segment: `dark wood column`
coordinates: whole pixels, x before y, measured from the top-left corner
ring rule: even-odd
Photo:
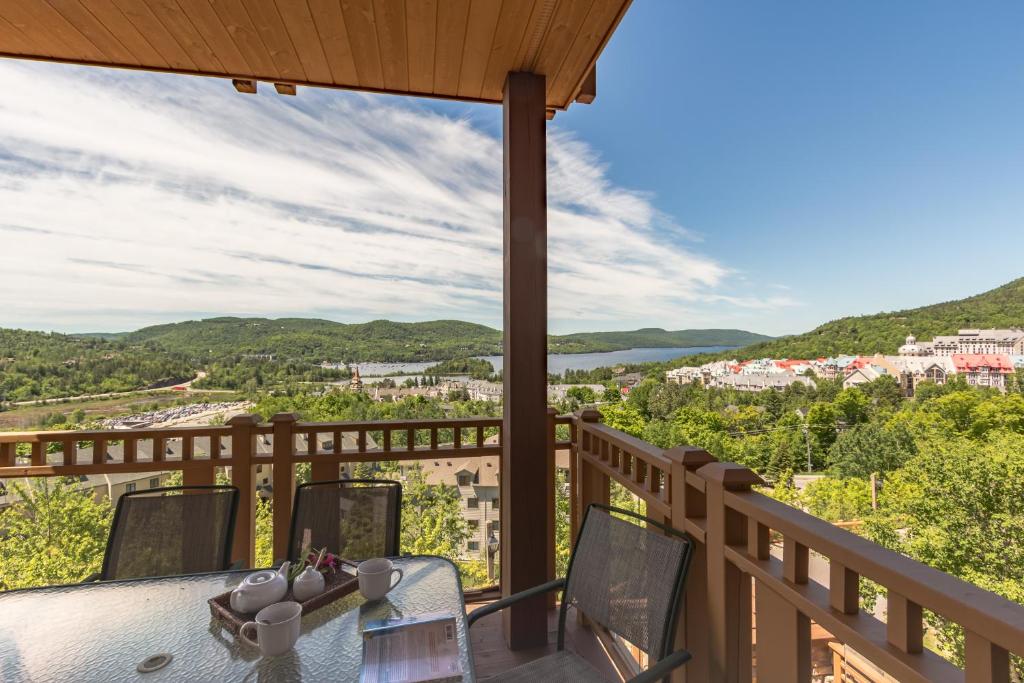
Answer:
[[[500,477],[501,515],[501,589],[506,596],[547,581],[552,548],[547,542],[547,527],[553,512],[547,504],[554,477],[547,457],[546,360],[547,312],[546,159],[545,76],[528,73],[510,73],[506,81],[503,106],[504,158],[504,397],[503,448]],[[505,636],[511,649],[533,647],[547,642],[546,598],[541,595],[504,611]]]

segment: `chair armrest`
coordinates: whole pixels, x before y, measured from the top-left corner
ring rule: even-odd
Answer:
[[[231,563],[228,568],[229,571],[239,570],[244,569],[244,562],[241,558]]]
[[[80,583],[89,583],[99,581],[101,578],[101,572],[94,572],[81,580]]]
[[[641,673],[627,682],[630,683],[656,683],[664,678],[673,670],[690,660],[692,656],[687,650],[677,650],[660,660],[651,667]]]
[[[475,610],[468,615],[467,620],[467,628],[472,626],[476,621],[483,617],[503,609],[508,606],[527,598],[564,588],[565,584],[565,578],[554,580],[525,590],[494,602]]]

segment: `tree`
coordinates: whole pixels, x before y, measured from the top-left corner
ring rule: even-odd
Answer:
[[[836,440],[837,436],[837,423],[841,414],[839,409],[832,403],[819,402],[812,404],[808,411],[806,420],[815,447],[819,452],[824,454],[828,452]]]
[[[831,473],[840,478],[854,477],[864,479],[869,478],[872,473],[886,474],[900,467],[918,451],[912,435],[900,424],[888,427],[873,423],[858,425],[840,434],[829,453],[829,465]]]
[[[799,503],[809,513],[830,522],[862,519],[871,512],[871,499],[870,482],[862,479],[837,479],[830,477],[825,477],[809,483],[799,495]]]
[[[983,441],[968,438],[938,439],[924,443],[919,454],[888,478],[879,495],[879,512],[866,520],[865,532],[872,540],[941,570],[1000,593],[1009,599],[1024,603],[1024,435],[1001,433]],[[929,612],[929,623],[936,630],[940,647],[960,664],[963,660],[963,631]],[[1018,679],[1024,672],[1018,659],[1016,663]]]
[[[111,518],[111,506],[105,498],[96,501],[91,491],[79,491],[76,480],[36,478],[28,486],[17,482],[10,485],[16,502],[0,514],[0,590],[77,582],[101,569]]]
[[[604,423],[610,427],[638,437],[642,434],[645,424],[645,420],[639,409],[631,401],[601,406],[600,410]]]
[[[456,488],[442,485],[432,486],[427,484],[421,468],[417,466],[407,469],[402,495],[402,518],[401,547],[403,551],[415,554],[434,554],[454,559],[458,558],[469,535],[468,527],[461,514],[459,493]]]
[[[856,387],[850,387],[841,391],[833,402],[835,406],[839,411],[842,419],[849,426],[855,425],[867,421],[868,417],[868,397]]]

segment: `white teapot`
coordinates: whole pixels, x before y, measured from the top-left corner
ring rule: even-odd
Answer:
[[[282,600],[288,591],[288,572],[290,563],[285,561],[278,570],[263,570],[247,575],[243,580],[232,592],[230,596],[230,605],[233,610],[244,613],[251,613],[256,612],[267,606]]]

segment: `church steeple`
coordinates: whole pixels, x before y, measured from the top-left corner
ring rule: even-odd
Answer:
[[[349,386],[352,391],[362,391],[363,387],[363,384],[360,377],[358,366],[353,366],[353,373],[351,381]]]

